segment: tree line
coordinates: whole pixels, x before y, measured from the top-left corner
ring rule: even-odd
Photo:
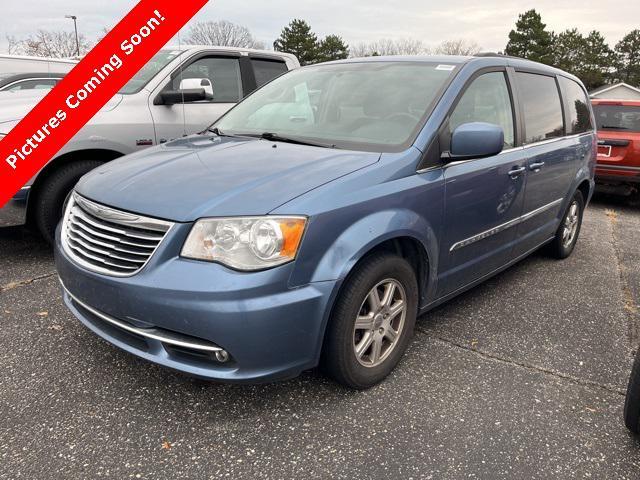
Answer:
[[[508,42],[505,49],[505,54],[524,58],[554,66],[573,74],[580,78],[590,91],[606,84],[621,81],[636,86],[640,86],[640,28],[627,33],[612,49],[608,44],[602,34],[595,29],[584,35],[575,28],[565,30],[559,33],[548,30],[539,13],[533,9],[520,14],[514,29],[510,31]]]
[[[549,30],[538,12],[534,9],[520,14],[514,28],[510,31],[504,53],[555,66],[574,74],[581,79],[589,90],[618,81],[640,86],[640,29],[632,30],[611,48],[601,33],[594,29],[585,35],[574,28],[557,33]],[[354,57],[385,55],[422,55],[431,54],[454,55],[474,55],[481,51],[480,45],[473,41],[458,39],[445,41],[434,47],[430,47],[420,40],[411,38],[381,39],[349,46],[338,34],[332,34],[320,39],[305,20],[293,19],[281,32],[273,45],[274,50],[295,54],[303,65]],[[224,20],[192,23],[181,41],[186,44],[215,45],[248,48],[265,49],[265,44],[255,38],[248,28]],[[34,34],[22,39],[7,37],[9,53],[51,57],[71,57],[77,52],[74,33],[39,30]],[[91,42],[80,34],[79,39],[81,55],[88,52],[96,42]]]

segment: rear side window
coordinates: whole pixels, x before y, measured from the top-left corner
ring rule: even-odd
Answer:
[[[584,91],[579,84],[574,81],[564,77],[560,77],[560,81],[565,95],[568,110],[567,129],[569,134],[578,134],[593,130],[589,106],[589,102]]]
[[[54,87],[59,80],[53,79],[37,79],[35,80],[25,80],[15,84],[5,89],[9,91],[24,90],[33,90],[50,89]]]
[[[561,101],[555,78],[545,75],[517,72],[516,75],[520,97],[522,102],[523,114],[525,125],[525,145],[565,135],[564,128]]]
[[[286,64],[283,62],[258,59],[251,59],[251,61],[255,75],[257,87],[260,87],[268,82],[284,73],[288,71]]]
[[[503,130],[505,147],[514,147],[514,125],[512,104],[504,72],[491,72],[482,75],[474,80],[464,93],[452,114],[449,121],[449,128],[451,133],[461,124],[473,122],[485,122],[500,126]]]

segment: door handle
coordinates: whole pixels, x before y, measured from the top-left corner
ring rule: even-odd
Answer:
[[[521,166],[522,167],[515,167],[511,169],[508,173],[511,178],[514,179],[518,178],[524,171],[525,173],[526,168]]]
[[[529,170],[535,172],[540,171],[545,164],[545,162],[539,162],[535,163],[531,163],[529,166]]]

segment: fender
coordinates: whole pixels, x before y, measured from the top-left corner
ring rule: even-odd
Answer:
[[[415,240],[421,245],[428,260],[428,285],[426,294],[428,298],[435,292],[438,261],[438,245],[436,232],[425,219],[412,210],[401,208],[384,210],[372,213],[358,220],[343,231],[325,250],[310,278],[310,282],[343,280],[350,273],[357,262],[373,249],[386,241],[404,237]],[[319,219],[316,226],[310,225],[310,229],[322,228],[323,222]]]

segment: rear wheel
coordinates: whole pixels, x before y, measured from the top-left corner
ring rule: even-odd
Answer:
[[[32,220],[39,232],[48,243],[53,243],[55,230],[63,214],[62,210],[65,200],[72,189],[83,175],[103,164],[103,162],[94,160],[87,160],[83,161],[77,161],[64,165],[56,170],[46,178],[36,194],[34,203],[30,207],[32,210]]]
[[[574,249],[578,239],[581,228],[584,210],[584,199],[581,192],[578,189],[575,193],[567,208],[553,240],[549,246],[549,251],[552,256],[559,259],[564,259],[570,256]]]
[[[360,389],[369,388],[384,379],[397,365],[404,353],[412,336],[417,314],[418,288],[414,271],[407,261],[401,257],[387,253],[373,255],[365,259],[347,279],[333,310],[324,346],[322,363],[326,371],[337,381],[352,388]]]

